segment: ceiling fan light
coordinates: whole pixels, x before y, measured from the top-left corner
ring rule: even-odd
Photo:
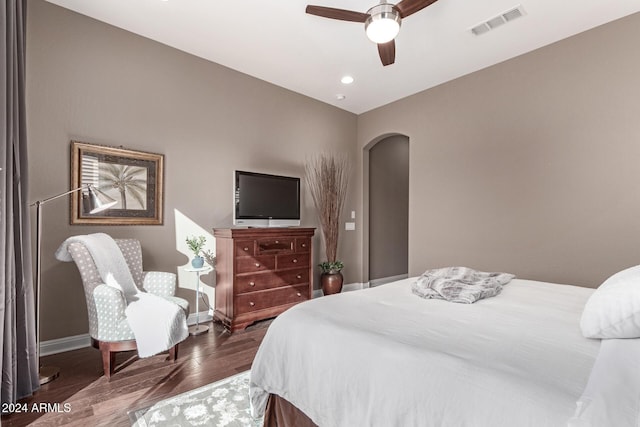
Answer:
[[[375,43],[379,44],[386,43],[394,39],[400,31],[401,19],[399,14],[393,7],[393,5],[384,3],[373,7],[368,12],[369,16],[365,23],[365,30],[368,38]]]

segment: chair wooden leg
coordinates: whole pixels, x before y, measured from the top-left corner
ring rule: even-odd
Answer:
[[[177,360],[178,356],[178,345],[180,344],[176,344],[176,345],[169,349],[169,354],[170,360],[174,361],[175,362]]]
[[[104,375],[109,381],[115,369],[115,358],[117,352],[124,351],[137,350],[137,345],[135,340],[122,341],[118,342],[106,342],[97,340],[92,338],[92,345],[100,350],[102,358]],[[169,359],[174,362],[178,359],[178,344],[177,344],[169,349]]]
[[[115,352],[111,352],[107,346],[101,346],[102,348],[100,349],[102,357],[103,366],[104,374],[108,380],[110,380],[115,364]]]
[[[93,338],[91,340],[92,346],[100,350],[103,364],[103,370],[105,376],[109,381],[115,370],[115,358],[117,352],[136,350],[137,346],[135,340],[130,340],[114,342],[101,341]]]

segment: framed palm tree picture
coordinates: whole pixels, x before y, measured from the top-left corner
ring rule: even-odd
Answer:
[[[71,162],[72,168],[71,184],[73,188],[90,185],[118,202],[108,210],[93,214],[85,212],[82,208],[83,200],[86,195],[84,191],[72,192],[71,209],[71,224],[141,225],[158,225],[163,223],[163,167],[164,155],[115,147],[105,146],[76,141],[71,141]]]

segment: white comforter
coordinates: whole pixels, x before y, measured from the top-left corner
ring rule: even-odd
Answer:
[[[257,415],[263,414],[269,392],[284,397],[304,412],[320,427],[343,426],[421,426],[527,427],[566,426],[586,385],[601,342],[581,336],[579,322],[583,307],[593,289],[514,279],[499,296],[467,305],[419,298],[411,293],[412,278],[370,289],[319,298],[293,307],[278,317],[269,328],[252,366],[250,392],[252,405]]]

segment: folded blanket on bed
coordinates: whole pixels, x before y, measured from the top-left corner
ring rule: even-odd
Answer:
[[[125,298],[127,305],[125,311],[128,323],[136,339],[139,358],[149,357],[167,350],[179,343],[188,337],[188,330],[186,322],[186,315],[180,306],[161,297],[140,291],[136,285],[123,255],[118,245],[109,235],[102,233],[80,236],[73,236],[64,241],[57,250],[55,254],[58,260],[68,262],[73,260],[68,250],[68,244],[75,242],[80,242],[85,246],[91,255],[101,278],[104,283],[121,291]]]
[[[420,276],[412,286],[413,293],[423,298],[444,299],[451,302],[471,304],[480,299],[494,296],[500,293],[502,287],[516,277],[512,274],[496,272],[484,272],[465,267],[448,267],[437,269],[428,270]]]

